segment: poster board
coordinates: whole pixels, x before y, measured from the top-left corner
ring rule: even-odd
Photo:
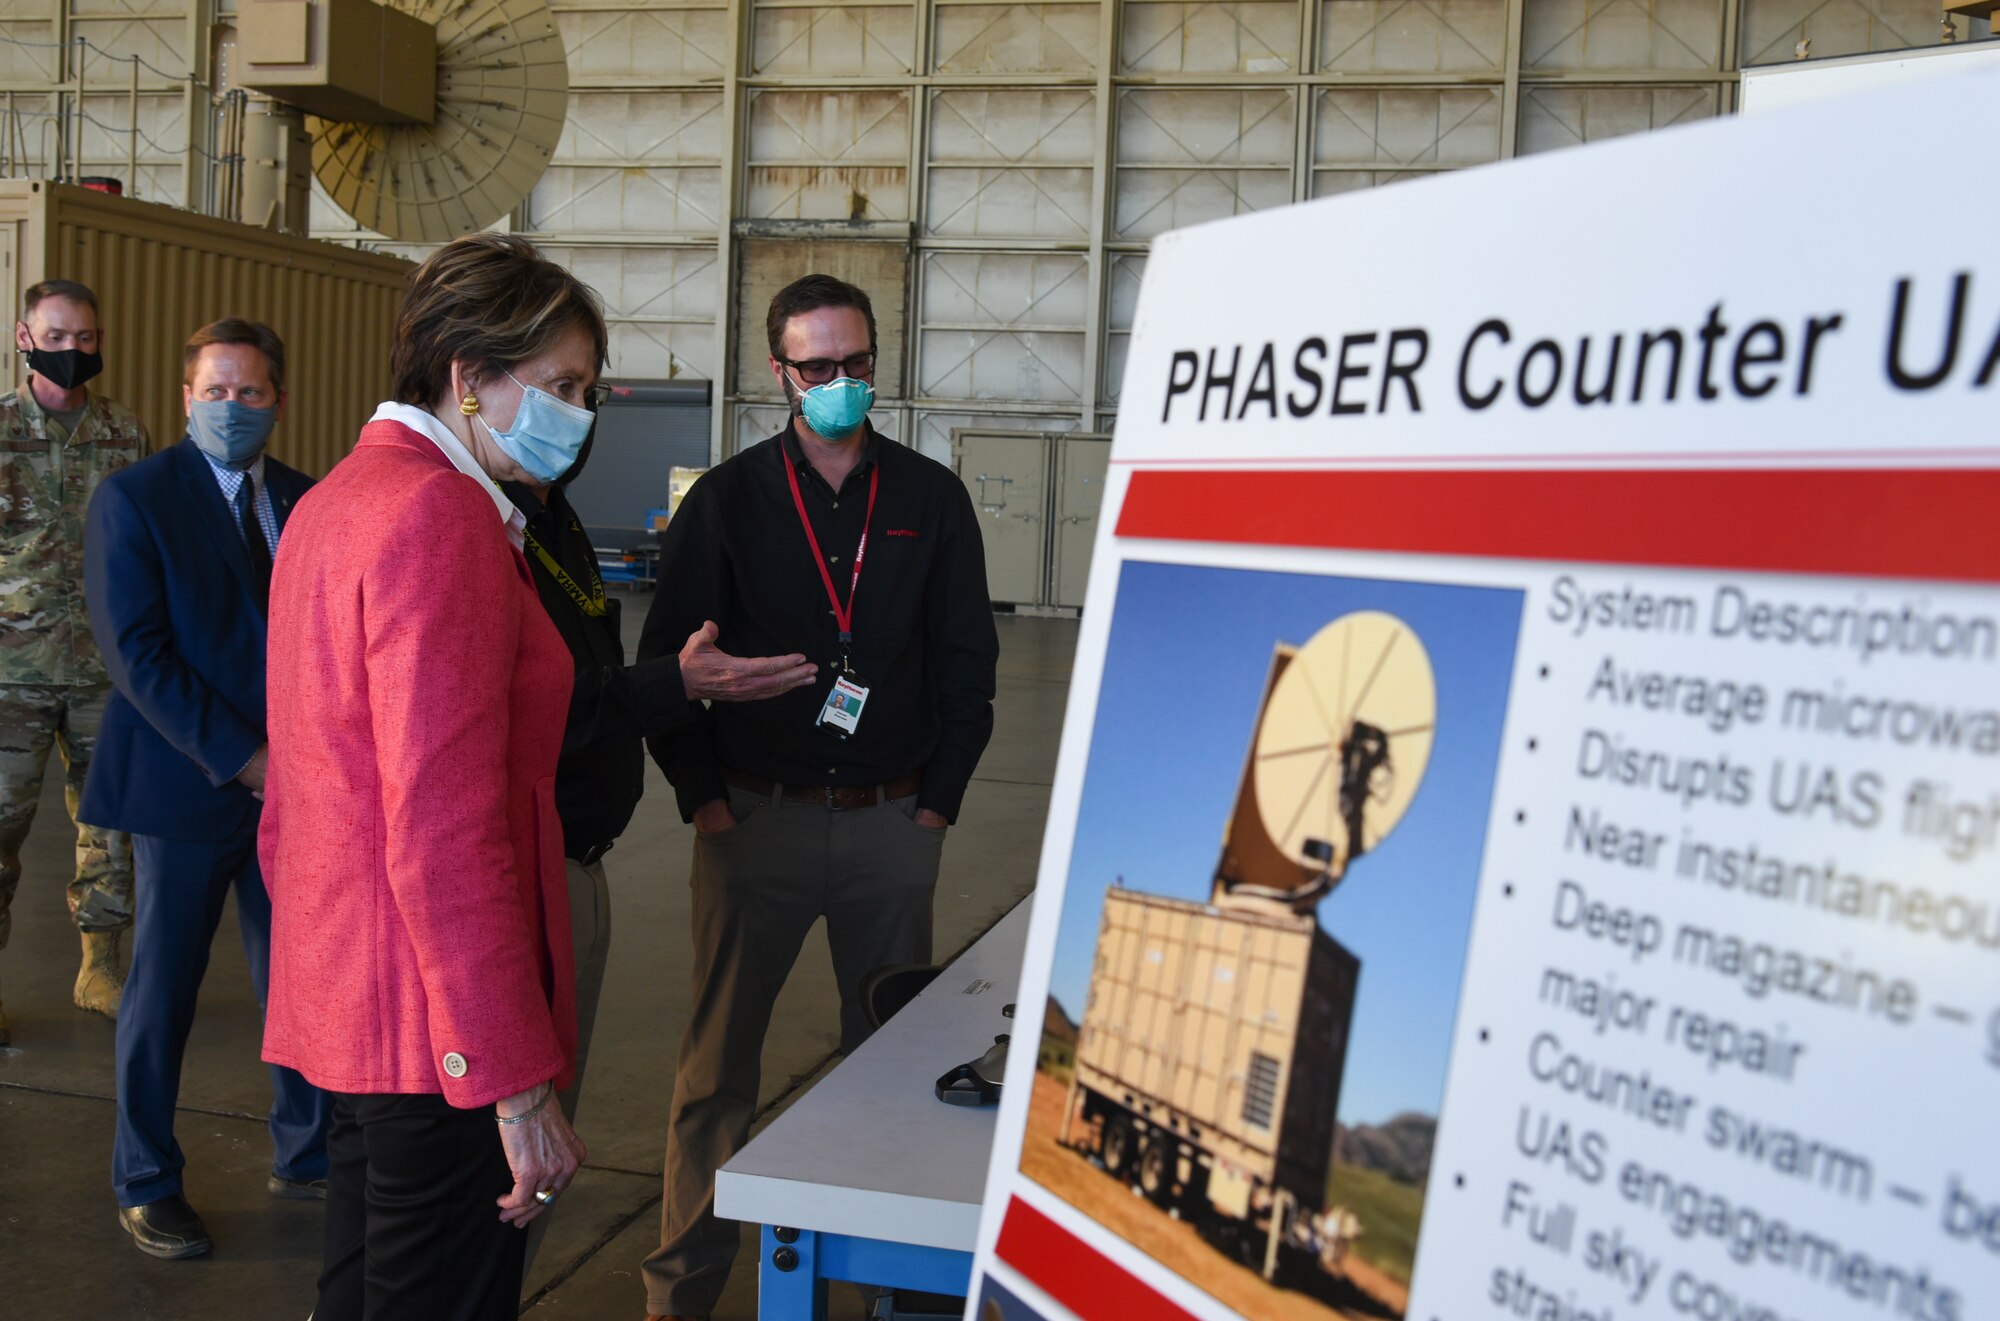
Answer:
[[[1872,91],[2000,68],[2000,40],[1987,35],[1979,40],[1909,50],[1812,59],[1743,68],[1738,95],[1739,113],[1750,114],[1799,105],[1833,96]]]
[[[1957,152],[1955,127],[2000,121],[2000,77],[1977,75],[1543,156],[1182,231],[1154,245],[1139,303],[1019,994],[1021,1024],[997,1128],[968,1317],[1281,1317],[1968,1321],[2000,1310],[2000,839],[2000,270],[1967,218],[1992,216],[2000,189]]]

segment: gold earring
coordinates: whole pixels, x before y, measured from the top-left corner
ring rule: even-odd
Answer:
[[[468,392],[460,403],[459,408],[462,415],[471,416],[479,412],[479,402],[474,394]]]

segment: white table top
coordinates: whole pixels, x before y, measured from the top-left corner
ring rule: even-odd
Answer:
[[[1032,901],[1024,900],[856,1051],[727,1163],[716,1179],[716,1212],[726,1218],[971,1252],[975,1243],[998,1106],[960,1107],[937,1101],[932,1088],[940,1075],[985,1053],[997,1034],[1017,1032],[1016,1022],[1001,1015],[1015,997]],[[1020,1015],[1027,1049],[1036,1048],[1041,1016],[1038,1007]]]

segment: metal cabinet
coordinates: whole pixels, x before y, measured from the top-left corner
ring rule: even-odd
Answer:
[[[1110,443],[1107,437],[1062,435],[1054,438],[1056,481],[1048,603],[1057,607],[1082,608],[1108,472]]]
[[[1015,432],[962,429],[953,432],[953,463],[980,519],[992,602],[1024,608],[1074,609],[1081,607],[1108,467],[1109,436],[1050,432]]]

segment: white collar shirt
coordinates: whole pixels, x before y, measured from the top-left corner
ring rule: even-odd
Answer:
[[[478,464],[464,444],[429,411],[410,405],[394,402],[383,402],[370,420],[394,422],[424,435],[432,441],[456,469],[477,481],[493,501],[514,549],[523,550],[526,518],[513,502]]]

